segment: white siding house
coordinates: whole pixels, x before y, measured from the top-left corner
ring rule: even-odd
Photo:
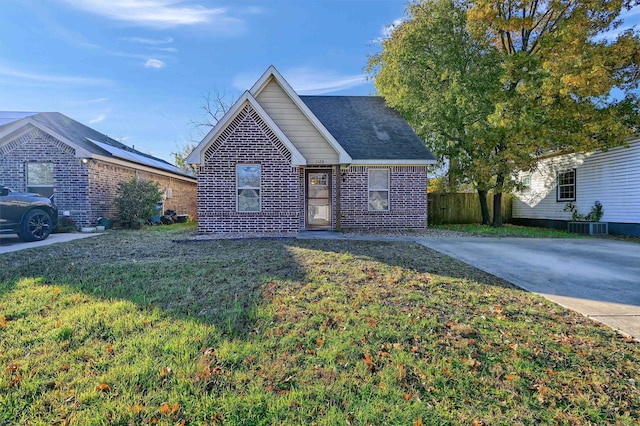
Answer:
[[[530,188],[516,195],[513,206],[513,223],[560,228],[566,229],[566,222],[571,220],[571,212],[563,210],[568,202],[574,202],[579,213],[586,214],[590,212],[595,202],[599,201],[603,207],[604,214],[601,221],[609,223],[609,232],[613,234],[640,235],[640,138],[629,142],[627,147],[614,148],[605,152],[599,151],[587,153],[550,156],[540,161],[536,170],[529,173],[521,173],[520,180]]]

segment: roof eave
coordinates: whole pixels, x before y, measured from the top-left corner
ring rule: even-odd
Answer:
[[[354,165],[399,165],[408,166],[413,165],[420,166],[437,164],[437,161],[434,159],[358,159],[353,161],[349,164]]]

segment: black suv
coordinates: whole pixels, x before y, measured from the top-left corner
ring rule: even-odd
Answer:
[[[38,241],[46,239],[54,229],[57,224],[58,214],[58,210],[54,203],[49,198],[33,193],[22,193],[14,192],[0,184],[0,233],[17,233],[20,238],[25,241]]]

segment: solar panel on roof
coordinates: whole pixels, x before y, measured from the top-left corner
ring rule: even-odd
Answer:
[[[87,138],[88,140],[116,157],[141,164],[179,174],[185,175],[185,172],[177,167],[165,162],[142,155],[137,153],[124,150],[102,142],[100,142]]]

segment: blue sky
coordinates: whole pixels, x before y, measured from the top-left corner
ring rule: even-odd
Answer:
[[[274,65],[300,94],[362,95],[375,93],[363,70],[369,55],[378,52],[385,27],[403,16],[406,2],[402,0],[269,0],[3,0],[0,4],[0,111],[58,111],[141,151],[172,161],[172,153],[202,136],[191,122],[203,119],[203,96],[212,89],[228,93],[230,102],[248,89],[270,65]],[[626,18],[625,26],[640,22],[640,11],[637,6]]]

